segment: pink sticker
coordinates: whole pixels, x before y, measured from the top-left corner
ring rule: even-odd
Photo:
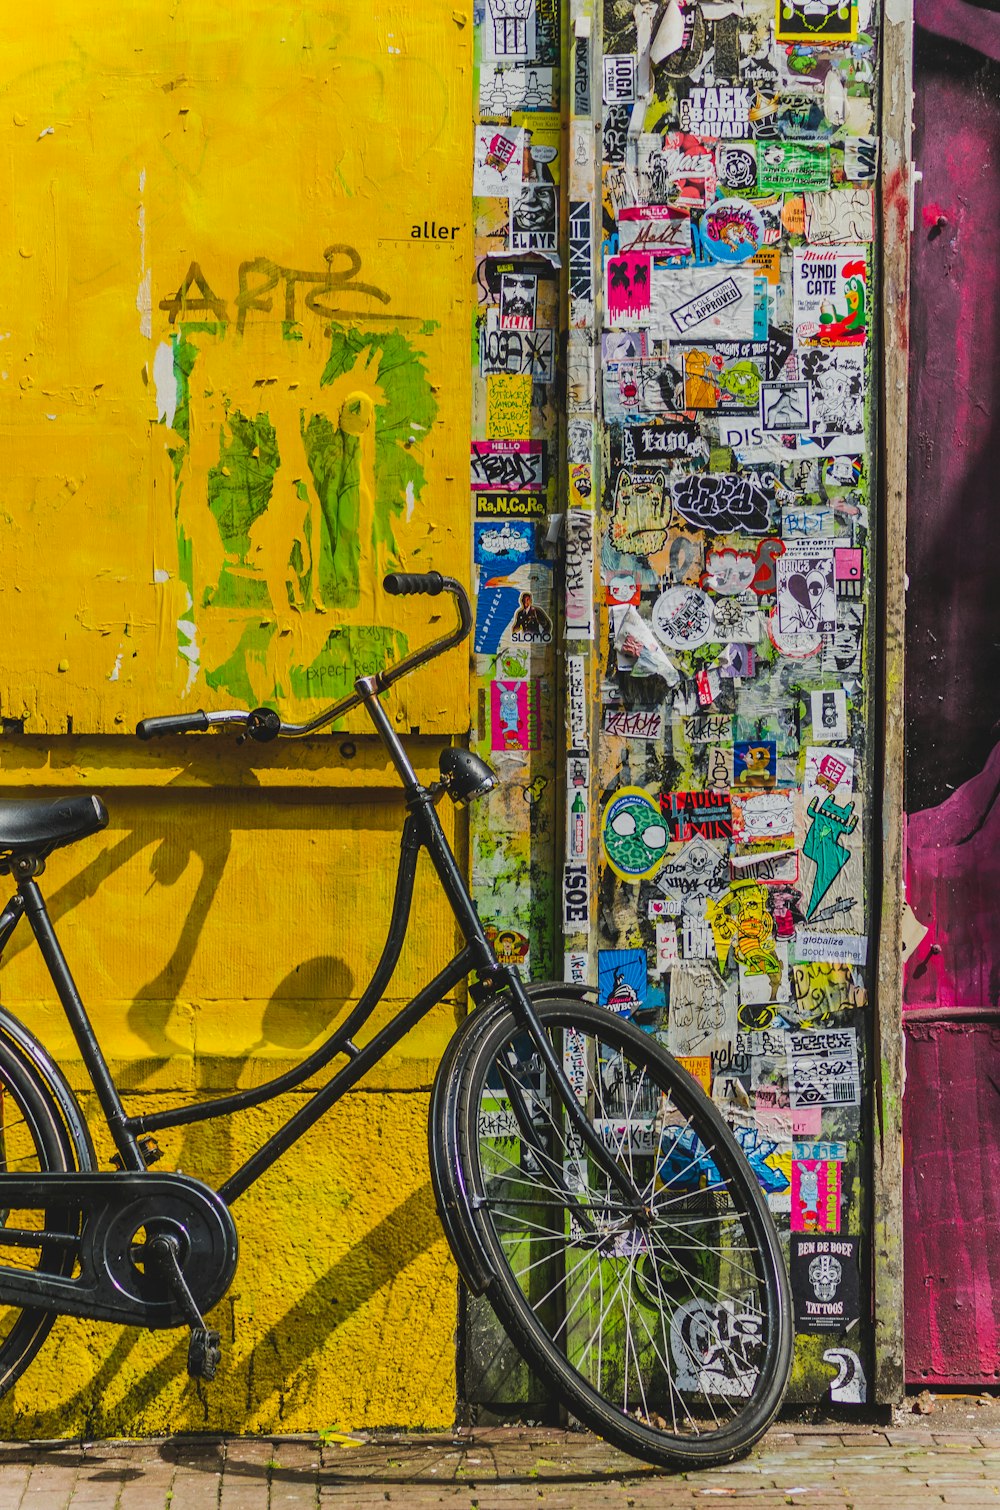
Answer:
[[[840,1230],[841,1183],[841,1166],[839,1162],[823,1160],[792,1160],[791,1214],[790,1225],[792,1232],[836,1232]]]
[[[631,322],[641,323],[648,317],[650,309],[651,254],[626,252],[608,259],[606,266],[606,308],[610,324],[621,325]]]
[[[834,554],[835,580],[856,582],[862,579],[862,550],[857,548],[835,548]]]
[[[540,742],[540,729],[538,711],[538,682],[534,680],[494,681],[491,685],[491,751],[496,752],[517,750],[521,751],[538,750]]]
[[[815,1140],[821,1138],[822,1120],[822,1107],[801,1107],[793,1109],[792,1133],[794,1138]]]

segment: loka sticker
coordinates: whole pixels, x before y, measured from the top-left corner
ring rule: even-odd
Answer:
[[[758,252],[765,240],[765,224],[761,212],[747,200],[736,198],[717,200],[706,210],[700,221],[699,229],[704,249],[714,261],[726,264],[743,263]]]
[[[649,878],[658,870],[666,855],[668,838],[666,826],[657,801],[641,788],[626,787],[619,790],[605,808],[601,823],[601,841],[612,871],[625,881],[636,882]]]
[[[716,636],[712,601],[698,588],[679,585],[667,589],[653,604],[651,619],[653,628],[661,642],[670,647],[683,650],[695,648],[711,641]]]

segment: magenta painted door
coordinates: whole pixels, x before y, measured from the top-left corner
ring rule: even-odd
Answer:
[[[916,0],[914,156],[924,176],[917,192],[912,277],[907,643],[907,895],[913,914],[904,1003],[907,1076],[904,1101],[906,1363],[910,1383],[991,1384],[1000,1379],[1000,704],[1000,506],[1000,14],[965,0]]]

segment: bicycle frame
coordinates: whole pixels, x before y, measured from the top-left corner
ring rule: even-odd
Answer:
[[[517,1017],[534,1042],[577,1133],[632,1208],[641,1209],[638,1193],[596,1136],[578,1104],[516,970],[501,966],[492,950],[434,806],[441,793],[422,786],[378,698],[386,683],[384,677],[359,677],[350,704],[363,703],[401,779],[408,811],[402,830],[395,894],[386,941],[370,982],[349,1017],[299,1066],[251,1090],[138,1116],[128,1115],[60,945],[35,879],[20,879],[17,893],[0,918],[0,948],[26,913],[87,1068],[124,1171],[143,1173],[146,1167],[139,1136],[164,1128],[211,1120],[269,1101],[299,1086],[342,1053],[349,1061],[220,1186],[218,1193],[227,1205],[244,1193],[334,1104],[460,981],[475,970],[489,992],[509,991]],[[428,852],[466,943],[459,953],[361,1049],[353,1040],[380,1002],[402,952],[412,904],[417,861],[421,847]]]

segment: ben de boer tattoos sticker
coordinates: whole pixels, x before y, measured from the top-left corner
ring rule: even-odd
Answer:
[[[790,1273],[796,1328],[806,1333],[840,1332],[857,1323],[860,1317],[858,1258],[859,1238],[819,1235],[801,1236],[792,1233]]]

